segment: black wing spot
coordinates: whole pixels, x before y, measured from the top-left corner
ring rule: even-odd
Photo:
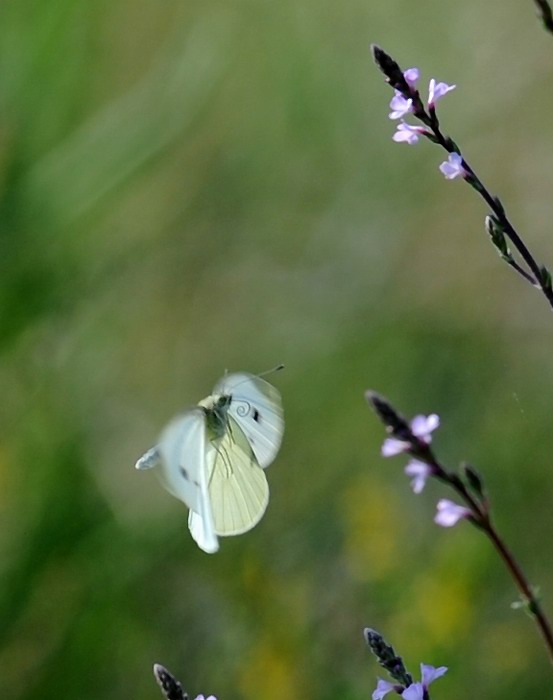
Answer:
[[[200,484],[196,481],[192,479],[191,478],[188,472],[184,466],[180,466],[179,469],[183,477],[189,482],[193,483],[195,486],[199,488]]]
[[[260,413],[257,409],[254,409],[253,416],[253,420],[259,423],[261,418]]]
[[[180,471],[182,475],[187,481],[191,481],[190,477],[185,467],[181,466],[180,467]]]

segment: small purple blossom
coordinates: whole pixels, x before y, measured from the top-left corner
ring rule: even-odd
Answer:
[[[394,95],[390,102],[391,111],[388,117],[393,120],[401,118],[412,111],[412,99],[404,97],[399,91],[395,91]]]
[[[444,666],[437,668],[430,665],[420,664],[422,682],[414,682],[402,691],[401,696],[404,700],[424,700],[427,695],[428,688],[431,683],[446,673],[448,669]],[[397,691],[401,688],[395,684],[379,679],[377,686],[372,696],[372,700],[381,700],[391,691]]]
[[[427,479],[432,475],[433,471],[431,467],[427,464],[413,458],[405,467],[405,474],[412,477],[411,484],[412,489],[415,494],[418,494],[422,492],[425,486]]]
[[[448,85],[447,83],[441,82],[437,83],[433,77],[429,84],[428,109],[434,109],[435,104],[439,99],[452,90],[456,88],[456,85]]]
[[[438,428],[440,420],[438,414],[431,414],[427,416],[418,415],[411,421],[410,426],[412,434],[420,441],[427,445],[431,443],[431,433]],[[382,447],[381,453],[384,457],[393,456],[408,451],[412,443],[392,437],[385,440]]]
[[[463,160],[461,155],[455,152],[448,155],[448,160],[443,162],[439,167],[440,170],[445,177],[445,178],[450,180],[459,177],[464,177],[468,174],[463,165]]]
[[[206,698],[205,698],[203,694],[200,694],[196,696],[195,700],[217,700],[215,696],[211,695]]]
[[[431,439],[431,433],[439,427],[440,421],[438,414],[431,414],[427,416],[421,415],[415,416],[411,422],[410,426],[413,434],[423,442],[430,445]]]
[[[416,682],[412,684],[402,692],[401,697],[405,700],[424,700],[425,690],[423,684],[419,682]]]
[[[447,672],[448,668],[444,666],[436,668],[431,665],[421,664],[420,667],[421,671],[422,685],[427,689],[429,685],[437,679],[442,676]]]
[[[390,692],[395,691],[397,685],[381,679],[379,679],[377,685],[377,686],[372,695],[372,700],[381,700]]]
[[[387,457],[394,456],[401,453],[406,452],[410,447],[410,443],[394,438],[387,438],[384,442],[382,446],[381,451],[382,456]]]
[[[398,90],[395,90],[394,95],[390,103],[390,107],[392,111],[389,115],[389,118],[393,120],[402,118],[406,114],[412,112],[412,107],[413,103],[412,99],[402,93]],[[415,90],[415,85],[419,77],[419,72],[417,68],[409,68],[403,74],[405,80],[411,89]]]
[[[435,523],[443,527],[451,527],[453,526],[462,519],[471,516],[471,511],[467,508],[459,505],[447,499],[441,499],[437,504],[437,512],[434,519]]]
[[[414,97],[420,103],[415,85],[419,78],[419,69],[411,68],[403,72],[403,76],[410,90],[403,92],[396,89],[390,103],[390,109],[389,118],[393,120],[402,119],[408,114],[413,112],[413,103]],[[416,143],[421,135],[429,133],[425,129],[401,123],[393,137],[394,142],[405,142],[411,145]],[[427,106],[430,111],[434,111],[436,102],[457,86],[441,82],[437,82],[433,77],[429,83],[429,93]],[[459,176],[461,172],[451,175],[444,173],[449,178]]]
[[[416,144],[421,136],[427,133],[425,129],[422,127],[413,126],[404,122],[402,122],[396,126],[396,131],[392,137],[394,141],[398,143],[405,142],[411,145]]]
[[[411,88],[414,89],[417,81],[418,81],[420,73],[418,68],[414,67],[408,69],[403,72],[403,75],[406,81]]]

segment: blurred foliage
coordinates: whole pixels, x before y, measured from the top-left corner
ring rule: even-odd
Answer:
[[[424,75],[459,84],[441,107],[442,122],[505,204],[539,258],[550,265],[551,93],[542,89],[551,79],[553,44],[535,18],[532,3],[361,2],[234,0],[186,3],[154,0],[20,0],[0,5],[0,220],[1,482],[0,697],[13,700],[159,698],[150,667],[158,660],[176,673],[190,693],[212,693],[222,700],[367,698],[379,672],[364,646],[362,627],[375,626],[403,655],[416,676],[419,661],[451,667],[434,695],[462,699],[467,692],[486,699],[542,696],[551,671],[532,622],[509,607],[516,593],[489,545],[468,527],[440,531],[431,523],[439,487],[413,497],[399,460],[383,462],[378,453],[384,431],[362,400],[368,386],[385,394],[407,414],[437,411],[444,422],[436,441],[438,453],[451,465],[467,458],[485,475],[501,529],[553,611],[553,569],[547,533],[553,532],[551,448],[552,320],[543,300],[499,261],[483,232],[484,206],[460,183],[445,183],[435,168],[443,156],[428,144],[412,149],[391,143],[387,88],[369,60],[368,41],[378,41],[406,67],[420,65]],[[200,552],[187,533],[185,508],[132,465],[176,411],[204,397],[225,369],[260,372],[280,361],[288,368],[273,379],[283,394],[287,422],[283,450],[269,472],[272,497],[266,517],[250,534],[225,540],[214,557]]]

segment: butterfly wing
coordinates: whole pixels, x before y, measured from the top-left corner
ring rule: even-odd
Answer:
[[[200,475],[204,468],[206,435],[205,418],[203,411],[199,409],[191,409],[173,419],[162,432],[158,447],[161,458],[161,476],[163,484],[167,490],[193,510],[198,510],[200,501]]]
[[[223,437],[215,443],[215,457],[209,477],[209,498],[212,510],[215,532],[219,535],[236,535],[248,531],[258,523],[267,508],[269,497],[269,489],[266,477],[259,465],[247,438],[233,418],[229,416],[227,429]]]
[[[160,455],[159,450],[157,445],[148,450],[142,457],[137,460],[135,467],[138,470],[145,470],[150,469],[154,467],[159,466],[160,462]]]
[[[216,454],[212,444],[207,440],[205,413],[201,408],[190,410],[173,420],[163,431],[158,448],[161,457],[162,481],[166,489],[190,508],[189,528],[194,539],[202,550],[211,553],[218,550],[218,542],[215,532],[208,488],[208,474],[212,471]]]
[[[234,373],[226,376],[218,382],[214,389],[214,394],[231,395],[232,399],[227,413],[235,420],[246,437],[260,466],[266,468],[274,459],[280,447],[284,428],[283,412],[280,394],[277,389],[263,379],[247,373]]]
[[[206,469],[202,470],[200,485],[200,493],[199,508],[197,512],[190,508],[188,522],[189,530],[193,538],[201,549],[208,553],[214,553],[218,551],[219,547],[215,526],[207,479],[207,474],[209,467],[209,463],[213,464],[215,456],[213,449],[210,445],[206,445],[206,452],[207,456]]]

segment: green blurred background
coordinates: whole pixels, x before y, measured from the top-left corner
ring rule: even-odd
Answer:
[[[435,697],[550,697],[550,667],[532,621],[509,607],[517,594],[487,542],[466,524],[447,532],[432,524],[435,502],[445,491],[433,485],[416,498],[402,473],[404,459],[384,461],[378,454],[384,431],[362,398],[368,386],[385,394],[407,414],[437,411],[444,421],[435,441],[440,454],[451,466],[467,458],[485,473],[499,525],[553,612],[551,421],[553,319],[543,299],[499,261],[483,231],[484,206],[462,182],[446,182],[437,170],[443,154],[428,143],[414,148],[393,144],[387,112],[391,93],[369,59],[368,42],[378,41],[404,65],[459,86],[439,107],[443,124],[490,187],[497,191],[537,257],[553,265],[551,237],[552,81],[553,41],[535,19],[533,3],[423,1],[235,0],[172,2],[168,0],[17,0],[0,6],[1,341],[0,546],[0,697],[4,700],[143,700],[160,698],[150,669],[158,661],[176,673],[190,693],[212,693],[222,700],[351,700],[370,697],[379,670],[363,644],[362,627],[375,626],[397,647],[415,673],[420,661],[451,668],[435,688]],[[250,534],[224,540],[217,556],[201,553],[188,534],[185,508],[160,488],[153,473],[136,473],[132,465],[175,413],[208,394],[225,369],[260,372],[283,361],[287,370],[271,378],[283,395],[287,423],[282,451],[268,473],[272,496],[265,518]]]

